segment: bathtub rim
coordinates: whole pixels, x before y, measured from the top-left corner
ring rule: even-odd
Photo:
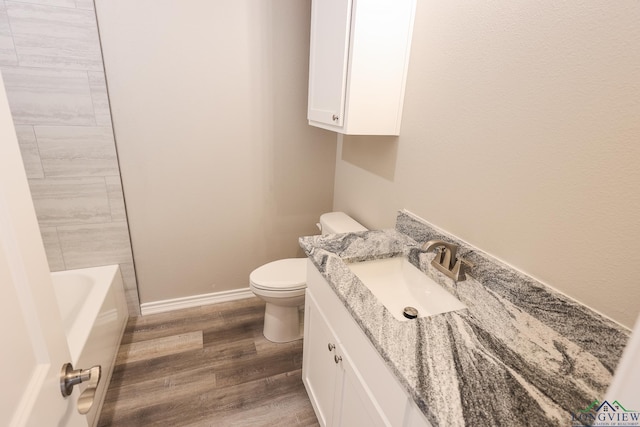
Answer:
[[[69,330],[65,330],[66,337],[71,357],[71,363],[76,365],[84,349],[90,333],[93,328],[100,313],[100,309],[104,300],[115,280],[117,280],[116,274],[119,274],[119,265],[112,265],[60,271],[51,273],[52,276],[59,277],[78,275],[78,274],[92,278],[92,289],[82,307],[76,316]],[[97,284],[95,280],[107,280],[108,277],[108,286],[101,283]],[[54,291],[58,285],[54,284]]]

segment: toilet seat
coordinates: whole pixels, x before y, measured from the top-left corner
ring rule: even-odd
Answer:
[[[285,292],[297,290],[304,290],[306,287],[306,282],[307,258],[290,258],[288,259],[283,259],[271,262],[256,269],[250,274],[250,281],[251,287],[261,290],[273,292]]]

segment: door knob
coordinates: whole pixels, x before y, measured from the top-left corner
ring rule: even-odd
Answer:
[[[93,404],[95,393],[99,382],[101,378],[101,366],[97,365],[85,370],[81,369],[74,370],[71,363],[65,363],[61,369],[60,380],[60,387],[63,397],[68,397],[72,392],[75,385],[88,381],[87,388],[81,393],[77,403],[79,413],[84,414],[88,413]]]
[[[332,120],[334,121],[338,121],[339,117],[339,116],[335,114],[333,115],[332,116]]]

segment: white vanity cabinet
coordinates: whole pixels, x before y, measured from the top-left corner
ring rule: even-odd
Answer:
[[[415,11],[415,0],[312,0],[310,47],[308,114],[309,124],[315,126],[345,134],[362,135],[399,135],[405,86]]]
[[[303,376],[308,392],[314,399],[314,405],[319,423],[323,426],[385,426],[384,417],[374,404],[358,372],[348,354],[333,332],[321,310],[312,295],[307,294],[305,321],[309,326],[308,331],[309,350],[305,354],[303,364],[308,367],[303,369]]]
[[[321,426],[367,427],[372,426],[430,426],[426,419],[387,367],[385,363],[325,280],[309,260],[305,306],[303,362],[303,381]]]

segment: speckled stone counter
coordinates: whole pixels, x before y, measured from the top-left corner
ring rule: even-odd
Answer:
[[[300,238],[300,244],[415,402],[433,426],[521,426],[572,425],[571,414],[585,407],[595,399],[602,399],[631,332],[586,307],[423,222],[406,212],[399,212],[395,230],[386,230]],[[439,283],[466,305],[466,309],[403,322],[396,320],[347,267],[347,263],[404,255],[415,265]],[[459,255],[475,264],[465,281],[455,283],[429,265],[433,255],[420,251],[420,244],[433,239],[445,240],[460,245]]]

